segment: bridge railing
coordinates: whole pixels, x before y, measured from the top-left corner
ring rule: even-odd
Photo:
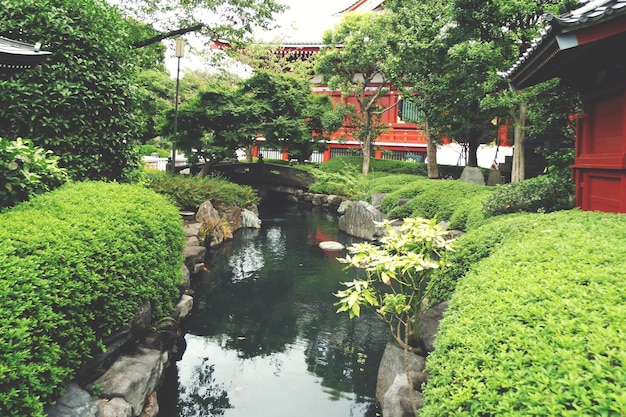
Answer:
[[[283,165],[267,163],[221,163],[213,166],[212,171],[221,173],[223,176],[236,183],[254,186],[257,185],[281,185],[303,189],[307,189],[315,180],[314,176],[308,172],[291,167]]]

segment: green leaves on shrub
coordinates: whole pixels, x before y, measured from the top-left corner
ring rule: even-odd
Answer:
[[[0,217],[0,342],[0,416],[42,416],[44,406],[54,400],[82,363],[99,349],[105,337],[130,322],[134,313],[143,300],[151,300],[154,320],[168,315],[180,294],[182,257],[184,234],[178,209],[163,197],[143,187],[108,183],[73,183],[7,210]]]
[[[618,416],[626,414],[626,348],[624,338],[626,326],[626,294],[624,260],[626,256],[626,216],[570,210],[547,214],[522,215],[517,218],[518,230],[502,229],[498,238],[501,242],[488,250],[491,255],[476,263],[458,285],[435,342],[435,350],[427,360],[428,382],[423,388],[425,404],[419,416],[502,416],[582,416],[595,415]],[[461,252],[463,244],[460,238],[457,247]]]
[[[226,206],[234,206],[245,208],[258,203],[259,197],[253,188],[232,183],[221,177],[209,177],[203,178],[181,175],[172,175],[162,172],[146,173],[146,186],[160,194],[170,197],[180,209],[195,211],[204,201],[211,201],[215,204],[222,204]]]
[[[0,138],[0,208],[13,206],[34,196],[58,187],[67,181],[66,171],[57,166],[58,158],[51,155],[51,153],[33,145],[32,141],[19,138],[14,141]]]
[[[469,225],[474,228],[484,222],[484,216],[481,212],[483,201],[493,192],[493,188],[452,180],[430,180],[419,176],[417,180],[402,187],[386,196],[383,200],[381,210],[390,218],[420,217],[431,218],[435,217],[441,221],[450,221],[449,227],[462,230],[467,230]],[[398,205],[400,200],[405,200],[404,204]]]
[[[517,183],[503,185],[497,186],[496,191],[485,201],[483,209],[487,215],[495,215],[519,212],[549,212],[573,208],[574,202],[573,196],[574,188],[571,179],[565,179],[555,176],[543,175]]]

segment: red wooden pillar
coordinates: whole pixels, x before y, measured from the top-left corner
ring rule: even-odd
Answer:
[[[289,160],[289,155],[288,148],[285,146],[282,151],[281,159],[286,161]]]
[[[375,150],[374,158],[377,159],[382,159],[382,154],[383,156],[382,149],[379,148]]]
[[[323,155],[323,162],[326,162],[331,159],[331,151],[330,147],[327,147],[324,152]]]

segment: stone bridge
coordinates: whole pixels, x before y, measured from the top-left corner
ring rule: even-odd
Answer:
[[[314,176],[308,172],[284,165],[265,163],[221,163],[212,167],[212,172],[216,172],[221,174],[229,180],[238,184],[251,186],[261,191],[271,191],[287,193],[293,193],[298,190],[302,190],[306,191],[315,180]]]

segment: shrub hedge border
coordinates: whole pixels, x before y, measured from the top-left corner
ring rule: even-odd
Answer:
[[[43,408],[57,397],[82,363],[103,347],[102,340],[129,322],[142,300],[150,300],[153,306],[153,320],[169,315],[180,294],[184,241],[182,222],[177,208],[163,197],[140,186],[109,183],[92,182],[69,184],[4,212],[0,216],[0,359],[0,416],[43,416]]]

